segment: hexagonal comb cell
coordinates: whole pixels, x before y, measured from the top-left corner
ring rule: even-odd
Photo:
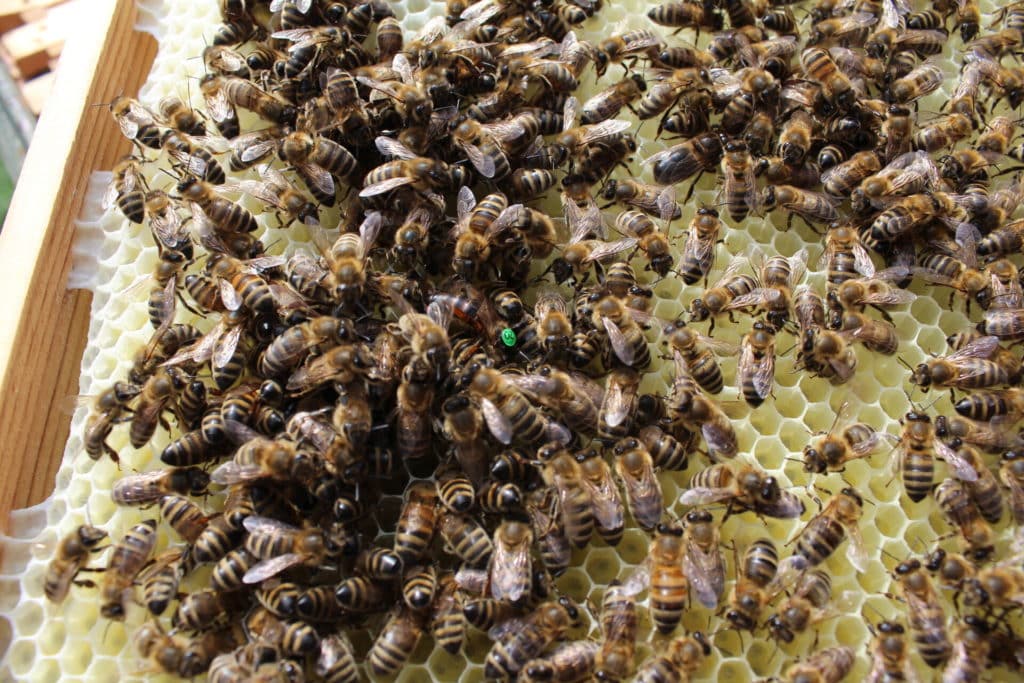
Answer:
[[[850,402],[852,414],[879,430],[898,436],[899,422],[911,408],[903,361],[913,365],[945,350],[945,336],[970,324],[960,308],[949,311],[946,290],[913,285],[918,297],[905,309],[891,312],[901,340],[898,355],[889,357],[857,349],[858,369],[850,383],[837,386],[794,367],[796,337],[780,331],[777,350],[781,353],[773,396],[755,410],[746,406],[733,385],[723,395],[739,437],[743,461],[755,462],[808,503],[800,522],[762,521],[750,515],[730,519],[721,527],[727,579],[723,603],[735,588],[736,558],[759,537],[769,537],[785,556],[793,550],[798,531],[819,511],[815,498],[825,504],[846,485],[865,496],[864,537],[870,556],[866,571],[857,571],[840,550],[820,566],[832,576],[832,596],[854,596],[836,613],[779,651],[762,627],[753,635],[734,632],[720,615],[691,601],[681,622],[686,630],[710,633],[716,649],[693,677],[706,680],[747,681],[780,675],[791,662],[805,656],[813,639],[818,650],[843,643],[862,653],[871,636],[865,622],[878,623],[875,605],[885,604],[898,616],[904,608],[881,596],[896,589],[886,572],[901,560],[928,551],[950,530],[931,498],[913,504],[889,466],[889,442],[863,462],[851,463],[843,472],[811,478],[803,471],[801,450],[813,433],[829,430],[840,404]],[[8,643],[1,674],[24,680],[109,680],[113,670],[130,671],[136,658],[128,630],[99,618],[95,591],[75,589],[60,608],[44,603],[40,591],[47,562],[35,558],[23,569],[21,589],[5,613],[0,639]],[[158,255],[139,229],[113,213],[85,217],[102,236],[90,281],[95,290],[89,345],[83,357],[80,393],[92,396],[127,372],[132,351],[145,345],[151,333],[143,295],[130,300],[122,296],[128,285],[151,271]],[[50,541],[90,519],[119,536],[147,514],[111,504],[110,487],[119,474],[110,462],[84,459],[81,439],[87,412],[83,407],[74,414],[69,442],[50,504]],[[184,0],[149,1],[148,14],[165,18],[163,31],[174,40],[163,41],[140,99],[151,106],[170,93],[199,102],[192,77],[202,68],[198,60],[218,15],[215,3]],[[575,638],[599,638],[598,610],[608,584],[646,570],[651,534],[629,527],[614,548],[599,542],[573,554],[573,566],[556,580],[557,589],[594,611],[587,632],[573,632]],[[816,265],[823,238],[798,220],[788,231],[782,211],[763,219],[751,218],[741,227],[726,219],[709,281],[714,284],[730,260],[748,254],[752,244],[768,255],[793,255],[807,248],[810,283],[823,292],[823,277]],[[397,681],[482,681],[489,641],[481,632],[471,631],[463,655],[434,651],[426,637]],[[641,281],[652,286],[654,315],[666,321],[686,317],[691,302],[706,289],[703,280],[688,286],[672,272],[665,280],[642,268],[642,254],[633,258]],[[611,32],[652,27],[644,16],[651,5],[636,0],[607,1],[598,19],[589,20],[577,31],[579,39],[599,42]],[[720,184],[708,175],[700,181],[681,218],[667,226],[674,256],[678,260],[687,224],[698,206],[722,206]],[[690,508],[678,500],[707,460],[695,454],[685,472],[659,472],[670,516],[683,517]],[[616,174],[650,181],[651,170],[638,162],[676,142],[657,135],[656,125],[648,121],[635,132],[638,145],[637,160]],[[446,11],[441,1],[405,0],[388,3],[409,33]],[[643,390],[665,396],[671,391],[672,361],[661,357],[659,335],[651,333],[653,361],[643,380]],[[921,112],[938,111],[956,88],[960,66],[954,57],[939,62],[946,78],[940,90],[919,103]],[[642,596],[638,653],[661,652],[666,639],[654,632],[646,598]],[[751,324],[743,318],[735,327],[722,315],[714,336],[738,343]],[[156,466],[161,443],[135,454],[125,466],[145,470]],[[109,444],[122,453],[128,448],[125,430],[115,430]],[[577,95],[583,100],[602,87],[586,77]],[[274,230],[269,239],[284,241],[281,251],[294,249],[287,232]],[[1012,531],[1004,519],[996,528],[1003,549]],[[397,517],[398,497],[384,497],[388,517]],[[867,673],[867,663],[859,656],[849,681]],[[1000,3],[980,2],[983,16],[994,15]],[[912,394],[913,405],[927,406],[933,395]],[[735,375],[735,359],[723,362],[727,381]],[[364,653],[370,642],[365,633],[353,638]],[[390,541],[392,529],[380,529],[378,539]],[[128,615],[134,629],[142,613]],[[712,507],[718,521],[724,506]],[[270,221],[260,218],[262,235]],[[707,32],[697,44],[708,45]],[[163,530],[159,548],[168,542]]]

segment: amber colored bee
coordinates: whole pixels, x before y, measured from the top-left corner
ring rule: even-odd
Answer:
[[[90,586],[91,582],[76,580],[78,573],[87,569],[85,565],[91,553],[99,552],[102,548],[98,546],[108,535],[106,531],[84,523],[77,527],[59,541],[53,557],[49,563],[43,581],[44,594],[50,602],[61,603],[66,597],[72,584]]]
[[[806,559],[809,566],[816,566],[829,557],[843,540],[848,537],[847,556],[853,566],[859,571],[866,571],[867,553],[859,527],[859,522],[863,507],[863,500],[855,490],[847,487],[834,496],[819,514],[810,520],[797,537],[795,554],[799,555]]]
[[[490,578],[490,588],[492,597],[515,604],[524,600],[529,596],[531,579],[531,566],[530,553],[533,540],[533,535],[530,525],[521,522],[506,521],[494,531],[494,552],[491,559]]]
[[[968,344],[947,357],[938,357],[920,364],[915,369],[910,380],[926,391],[931,387],[942,388],[977,389],[1009,384],[1012,378],[1001,365],[989,359],[999,346],[997,337],[985,336]]]
[[[485,674],[487,678],[504,680],[514,676],[530,661],[542,653],[552,642],[564,638],[567,631],[579,622],[579,609],[567,598],[563,597],[555,601],[544,602],[522,618],[505,620],[491,631],[496,640],[485,660]]]
[[[774,543],[769,538],[755,540],[744,552],[742,561],[737,560],[737,579],[729,599],[729,608],[724,615],[733,628],[752,631],[758,626],[762,610],[767,606],[775,592],[774,586],[778,583],[779,559]]]
[[[907,620],[911,635],[919,653],[926,664],[934,669],[951,657],[952,647],[947,629],[945,612],[931,581],[918,560],[914,559],[900,563],[894,570],[901,594],[907,605]]]
[[[97,459],[104,453],[108,454],[115,463],[120,462],[116,451],[105,442],[114,427],[128,407],[129,402],[137,396],[141,390],[138,386],[124,382],[117,382],[97,396],[86,423],[84,441],[86,453],[93,459]]]
[[[847,462],[857,459],[866,458],[878,450],[885,438],[885,434],[877,431],[865,423],[857,422],[846,424],[837,434],[836,427],[847,415],[849,404],[844,403],[829,431],[816,436],[803,450],[804,469],[808,472],[823,473],[830,470],[837,471],[842,470]]]
[[[133,581],[146,563],[154,549],[157,538],[156,529],[157,525],[154,520],[146,520],[128,530],[123,538],[114,544],[100,588],[101,596],[101,614],[108,619],[123,620],[125,616],[128,594],[132,592]]]
[[[786,671],[783,679],[789,683],[798,683],[811,680],[823,683],[838,683],[843,680],[852,669],[855,661],[855,655],[851,648],[844,646],[839,646],[825,649],[818,651],[799,663],[791,665]]]
[[[548,443],[538,450],[537,458],[543,463],[542,475],[546,483],[553,487],[559,501],[562,525],[570,542],[577,547],[584,547],[591,537],[595,524],[592,499],[589,488],[584,484],[582,468],[573,456],[559,443]]]
[[[962,543],[976,558],[983,559],[993,551],[994,534],[990,525],[985,519],[963,483],[953,478],[948,478],[939,484],[935,491],[936,501],[943,513],[958,530]],[[978,475],[972,471],[973,477]]]
[[[591,448],[576,454],[575,458],[579,464],[582,477],[581,482],[588,491],[591,499],[595,527],[599,535],[610,545],[617,545],[621,540],[625,526],[625,507],[612,475],[612,470],[604,458]]]
[[[117,96],[109,105],[109,109],[122,134],[136,145],[148,147],[152,149],[160,149],[160,142],[161,134],[156,122],[155,115],[134,99],[124,96]]]
[[[700,297],[694,299],[690,305],[690,312],[691,320],[702,321],[713,317],[729,311],[727,307],[737,298],[749,294],[758,288],[758,281],[752,276],[738,272],[747,264],[746,258],[732,259],[721,277],[713,286],[705,290]],[[713,324],[709,331],[713,331]]]
[[[741,510],[751,510],[757,513],[781,519],[799,517],[804,511],[804,503],[791,492],[780,488],[776,479],[754,466],[746,465],[735,471],[728,464],[716,464],[698,472],[691,481],[691,487],[679,498],[682,503],[690,505],[701,505],[728,500],[731,509],[735,505]]]
[[[526,507],[538,546],[538,554],[546,570],[553,576],[558,576],[565,572],[570,563],[572,547],[559,518],[554,516],[551,502],[553,498],[552,492],[539,489],[529,495]]]

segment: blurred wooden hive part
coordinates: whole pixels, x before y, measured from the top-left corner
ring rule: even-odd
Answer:
[[[0,58],[17,86],[23,100],[33,114],[39,114],[52,88],[57,63],[65,41],[80,21],[83,12],[88,11],[88,0],[0,0]]]

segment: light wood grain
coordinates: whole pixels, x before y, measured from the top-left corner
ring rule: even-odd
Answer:
[[[66,290],[75,220],[80,211],[91,171],[108,168],[129,149],[105,107],[91,105],[110,101],[116,94],[136,91],[146,77],[156,52],[156,43],[150,36],[132,31],[136,13],[133,0],[92,0],[86,20],[66,46],[51,98],[39,122],[0,239],[0,290],[5,298],[0,310],[0,481],[0,529],[6,529],[10,510],[41,502],[52,490],[69,427],[69,416],[59,407],[66,397],[77,393],[81,356],[86,342],[91,294]]]

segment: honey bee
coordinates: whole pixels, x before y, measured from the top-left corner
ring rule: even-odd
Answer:
[[[950,448],[954,450],[965,467],[970,467],[976,477],[972,480],[964,480],[964,485],[969,495],[978,507],[983,518],[990,523],[995,524],[1001,520],[1004,506],[1002,492],[995,476],[988,468],[978,451],[963,442],[958,438],[954,438],[949,442]]]
[[[877,431],[865,423],[860,422],[846,423],[840,432],[835,431],[838,424],[848,419],[850,403],[843,403],[831,427],[827,432],[819,433],[803,450],[804,471],[821,474],[827,471],[842,471],[847,463],[854,460],[868,457],[877,451],[886,439],[886,433]]]
[[[142,145],[159,151],[161,144],[161,133],[157,125],[155,114],[134,99],[124,96],[116,96],[109,105],[109,109],[122,134],[126,138],[132,141],[141,151]]]
[[[444,418],[443,429],[446,437],[454,446],[455,456],[462,470],[474,484],[483,481],[487,460],[480,437],[483,427],[483,419],[480,412],[467,396],[460,394],[447,398],[441,407]]]
[[[637,244],[647,257],[649,262],[647,268],[662,277],[667,275],[673,264],[673,257],[670,252],[670,247],[665,233],[661,231],[650,217],[640,211],[627,211],[620,214],[616,221],[616,227],[622,234],[631,235],[637,239]]]
[[[846,677],[852,669],[855,661],[855,655],[851,648],[843,646],[824,649],[816,652],[803,661],[792,665],[787,669],[783,679],[788,683],[799,683],[803,681],[818,681],[822,683],[838,683]]]
[[[675,349],[674,356],[676,374],[669,400],[670,415],[674,426],[681,427],[692,433],[700,433],[704,438],[713,459],[735,457],[738,451],[737,437],[729,419],[718,404],[702,395],[695,381],[690,377],[686,362],[679,351]]]
[[[736,508],[740,511],[751,510],[758,514],[781,519],[796,518],[804,512],[804,503],[791,492],[780,488],[777,480],[755,466],[745,465],[737,471],[725,464],[715,464],[697,473],[691,481],[691,486],[679,499],[684,505],[704,505],[728,500],[728,515]]]
[[[553,436],[562,438],[564,428],[559,424],[549,421],[526,397],[512,382],[495,369],[483,367],[475,367],[470,369],[472,378],[469,382],[469,393],[480,400],[484,419],[489,429],[498,441],[506,445],[515,440],[525,444],[535,444]]]
[[[200,214],[204,215],[218,233],[240,233],[253,232],[257,226],[254,216],[246,209],[240,205],[217,195],[213,185],[195,178],[187,178],[178,184],[177,189],[180,196],[191,204],[193,217]]]
[[[899,104],[906,105],[936,90],[943,83],[943,74],[940,66],[931,60],[927,60],[916,67],[907,75],[892,82],[889,86],[889,94],[893,101]]]
[[[684,571],[691,586],[701,604],[710,609],[716,607],[724,592],[725,571],[723,558],[720,549],[720,540],[718,528],[708,510],[699,508],[689,511],[685,517],[684,536],[686,551],[683,560]]]
[[[944,442],[935,438],[935,427],[930,417],[924,414],[912,411],[907,413],[901,421],[903,430],[897,450],[899,466],[908,497],[915,502],[923,500],[931,490],[934,477],[934,453],[938,452],[943,459],[952,464],[961,462],[955,452]],[[965,472],[966,476],[970,477],[972,472]]]
[[[133,582],[148,560],[155,546],[157,538],[156,530],[157,524],[155,520],[146,520],[130,528],[121,540],[113,544],[111,552],[100,589],[101,595],[101,615],[112,620],[124,620],[126,602],[132,590]]]
[[[592,324],[596,329],[604,331],[607,337],[610,353],[605,352],[605,365],[610,367],[615,360],[635,369],[643,369],[650,365],[650,350],[643,329],[634,317],[641,313],[628,310],[619,298],[611,296],[604,296],[595,303],[592,315]]]
[[[803,69],[808,78],[821,85],[821,95],[825,101],[842,111],[847,111],[851,109],[855,101],[857,94],[850,80],[838,67],[828,52],[818,47],[809,47],[802,52],[800,60]]]
[[[830,168],[822,173],[822,186],[829,195],[836,197],[847,196],[867,178],[881,170],[881,161],[877,153],[870,151],[863,151],[855,154],[845,161]],[[849,228],[839,228],[839,230],[849,230]],[[850,241],[847,237],[845,241]]]
[[[721,169],[724,180],[723,184],[724,202],[733,221],[740,222],[752,211],[756,216],[760,211],[760,199],[757,189],[753,162],[746,144],[741,141],[729,141],[724,146],[725,153],[722,158]]]
[[[600,647],[599,643],[587,641],[572,641],[559,646],[547,657],[529,661],[522,668],[519,678],[527,683],[538,683],[545,681],[564,683],[582,680],[593,674],[597,665],[596,660]]]
[[[766,211],[770,211],[779,206],[789,213],[787,220],[787,230],[791,227],[794,216],[800,216],[809,226],[811,220],[829,223],[836,221],[839,217],[834,199],[827,195],[806,190],[789,185],[770,185],[764,189],[758,203]]]
[[[505,521],[495,530],[493,542],[494,550],[491,560],[489,583],[492,597],[515,604],[524,601],[530,595],[531,571],[530,552],[534,535],[529,525],[521,522]]]
[[[119,463],[118,453],[105,442],[116,423],[120,421],[123,413],[129,410],[129,402],[139,395],[141,387],[125,382],[116,382],[97,396],[86,422],[84,441],[85,450],[89,457],[96,460],[104,453],[108,454],[115,463]]]
[[[919,127],[913,135],[913,144],[915,148],[929,152],[933,152],[952,145],[970,135],[972,128],[971,121],[969,117],[959,113],[955,113],[932,120],[928,125]]]
[[[506,620],[492,629],[488,635],[495,641],[485,660],[485,676],[489,679],[507,680],[517,675],[526,663],[540,655],[551,643],[564,638],[568,630],[579,623],[579,609],[567,598],[563,597],[556,601],[549,601],[541,604],[523,618]]]
[[[607,443],[626,436],[632,429],[638,401],[637,392],[640,386],[640,375],[631,368],[616,368],[608,375],[598,414],[597,425],[597,437]]]
[[[883,621],[872,629],[873,639],[869,648],[871,659],[871,668],[867,680],[871,683],[881,683],[888,680],[913,680],[914,674],[911,662],[909,649],[904,635],[905,631],[903,626],[897,622]]]
[[[550,490],[538,490],[529,495],[526,507],[538,546],[538,553],[546,570],[554,576],[558,576],[565,572],[570,563],[572,548],[563,528],[556,516],[556,512],[553,508],[554,498]]]
[[[302,479],[306,477],[312,468],[311,457],[307,454],[298,450],[293,443],[281,439],[273,440],[264,437],[245,425],[232,421],[226,421],[226,431],[232,438],[241,443],[233,458],[217,467],[210,475],[210,480],[217,484],[228,485],[251,481],[269,477],[277,480]]]
[[[645,529],[653,529],[659,522],[663,513],[663,504],[661,486],[655,474],[652,458],[641,440],[630,437],[617,442],[614,448],[616,473],[622,482],[630,512],[639,525]]]
[[[761,612],[768,604],[776,591],[775,587],[779,582],[779,557],[774,544],[769,538],[762,538],[751,543],[744,552],[742,561],[737,561],[737,579],[729,599],[729,607],[724,616],[734,629],[752,631],[758,626]]]
[[[397,525],[394,543],[394,551],[402,560],[405,565],[410,565],[420,559],[426,551],[437,527],[438,516],[436,506],[438,500],[436,491],[433,485],[421,482],[408,488]]]
[[[628,59],[637,60],[641,54],[652,58],[656,57],[664,45],[660,38],[650,30],[633,30],[625,33],[614,35],[600,42],[596,49],[596,69],[598,77],[603,75],[610,63],[620,63]]]
[[[602,641],[596,654],[595,673],[598,680],[619,680],[628,677],[633,669],[638,626],[635,600],[629,588],[616,580],[609,585],[602,600],[601,625]]]
[[[89,581],[77,581],[76,576],[83,571],[94,571],[84,566],[91,554],[103,550],[99,545],[108,535],[106,531],[84,523],[59,540],[53,557],[49,562],[43,581],[44,596],[53,603],[61,603],[67,596],[72,584],[88,586],[94,585]]]
[[[806,525],[796,538],[797,547],[795,553],[806,559],[809,566],[816,566],[826,560],[838,547],[848,536],[847,557],[851,564],[860,572],[866,571],[867,561],[867,552],[858,526],[863,507],[863,499],[854,489],[848,487],[843,489],[813,518]]]
[[[694,299],[690,305],[690,317],[692,321],[702,321],[712,318],[712,326],[709,330],[713,332],[713,317],[725,312],[731,313],[732,308],[726,308],[738,298],[749,294],[758,288],[758,281],[752,276],[738,272],[749,262],[745,258],[732,259],[719,280],[712,287],[705,290],[701,297]]]
[[[543,464],[542,475],[545,482],[555,490],[562,519],[562,526],[570,542],[577,547],[584,547],[590,539],[595,525],[593,500],[588,487],[584,482],[583,470],[574,457],[558,442],[543,445],[538,451],[537,457]]]
[[[690,224],[686,240],[684,244],[681,258],[680,271],[685,284],[693,284],[702,278],[706,278],[711,269],[714,259],[714,248],[718,240],[721,229],[721,223],[718,217],[718,212],[715,208],[701,207],[697,212]]]
[[[936,501],[950,523],[957,527],[963,544],[970,550],[971,554],[980,559],[988,556],[993,550],[994,532],[968,493],[964,483],[949,477],[939,484],[935,491]],[[972,471],[974,478],[978,475]]]
[[[473,518],[464,515],[442,514],[439,525],[439,531],[447,547],[458,557],[469,566],[479,567],[487,564],[493,553],[493,545],[487,533]]]
[[[721,370],[714,353],[725,355],[736,355],[740,350],[734,345],[707,337],[698,333],[680,321],[665,326],[663,333],[667,338],[667,343],[678,352],[685,363],[690,376],[708,393],[717,394],[723,389],[724,381]]]
[[[575,455],[580,468],[581,478],[580,482],[589,493],[596,531],[611,546],[617,545],[621,539],[624,531],[625,508],[613,478],[611,469],[606,461],[595,450],[589,449]]]
[[[234,107],[239,107],[251,111],[268,122],[284,125],[294,122],[297,113],[295,107],[287,102],[261,89],[251,82],[240,78],[229,76],[211,76],[207,77],[207,84],[204,94],[219,91],[222,97]]]
[[[849,341],[857,341],[864,344],[871,351],[888,355],[894,355],[898,348],[899,339],[894,325],[888,322],[871,318],[862,313],[854,312],[848,312],[842,314],[836,313],[833,318],[833,327],[837,327],[844,338]]]
[[[259,583],[276,575],[288,568],[298,565],[314,565],[322,561],[330,551],[328,541],[323,532],[318,529],[303,530],[270,518],[253,516],[245,518],[244,525],[248,535],[245,546],[246,550],[261,561],[249,568],[242,580],[247,584]]]
[[[644,160],[644,165],[652,165],[653,178],[658,185],[673,185],[697,174],[694,184],[704,172],[709,172],[722,160],[723,146],[720,136],[710,132],[697,135],[653,155]],[[688,201],[693,189],[692,185],[684,201]]]
[[[451,167],[442,161],[416,156],[412,151],[397,141],[386,138],[378,138],[377,145],[384,148],[384,153],[390,156],[398,156],[396,160],[386,162],[370,171],[365,178],[359,196],[365,198],[384,194],[396,189],[407,186],[418,192],[425,193],[459,184],[463,171],[460,167]]]
[[[970,343],[946,357],[935,358],[918,365],[911,376],[911,381],[926,391],[931,387],[942,388],[977,389],[1009,384],[1012,378],[1001,365],[989,359],[999,346],[997,336],[984,336]]]
[[[140,164],[133,156],[127,156],[120,160],[111,171],[112,177],[108,190],[104,197],[103,206],[105,208],[115,205],[130,222],[142,224],[146,216],[146,206],[147,188]]]
[[[327,635],[321,639],[319,654],[317,658],[315,671],[318,676],[327,683],[357,683],[359,676],[352,645],[344,633]]]
[[[638,74],[631,74],[595,95],[582,104],[580,121],[586,125],[593,125],[616,117],[623,108],[629,106],[641,97],[647,89],[647,82]]]
[[[137,401],[134,409],[129,432],[129,440],[133,447],[140,448],[150,440],[155,432],[158,423],[163,423],[163,412],[172,407],[172,401],[187,384],[185,376],[175,368],[159,370],[146,381],[139,390]],[[114,392],[118,390],[115,384]]]
[[[264,377],[281,377],[301,362],[308,352],[320,345],[339,344],[349,340],[352,333],[349,322],[343,319],[323,315],[291,327],[273,339],[257,360],[257,372]]]
[[[681,207],[675,199],[675,192],[673,187],[663,187],[656,185],[650,185],[627,179],[609,179],[603,188],[601,196],[611,202],[617,202],[634,207],[650,215],[655,216],[667,221],[680,218],[682,212]]]
[[[976,576],[968,579],[965,602],[971,606],[984,606],[1008,608],[1019,606],[1024,600],[1024,572],[1010,562],[1004,562],[980,569]]]
[[[650,657],[639,669],[635,680],[639,683],[667,683],[671,681],[681,681],[690,680],[690,675],[697,670],[711,653],[711,646],[702,633],[696,632],[692,635],[679,637],[669,642],[667,654]]]
[[[764,311],[767,324],[777,329],[782,329],[789,322],[791,315],[793,289],[802,278],[806,269],[806,250],[802,249],[791,257],[773,256],[764,261],[760,269],[760,286],[734,297],[722,307],[727,311],[757,307]],[[709,292],[704,297],[706,305]]]
[[[908,626],[918,651],[926,665],[933,668],[937,667],[950,658],[952,647],[946,627],[946,616],[933,584],[927,574],[923,571],[920,561],[912,559],[900,563],[895,569],[895,573],[902,597],[907,604]]]
[[[828,574],[822,571],[813,571],[800,577],[791,594],[779,605],[775,614],[768,620],[767,625],[771,636],[777,641],[792,642],[796,635],[805,631],[812,626],[839,613],[837,609],[830,609],[828,604],[831,598],[832,581]]]
[[[737,369],[737,384],[746,402],[755,407],[759,405],[771,394],[774,381],[775,357],[775,336],[773,327],[760,321],[755,321],[753,329],[743,337]]]

